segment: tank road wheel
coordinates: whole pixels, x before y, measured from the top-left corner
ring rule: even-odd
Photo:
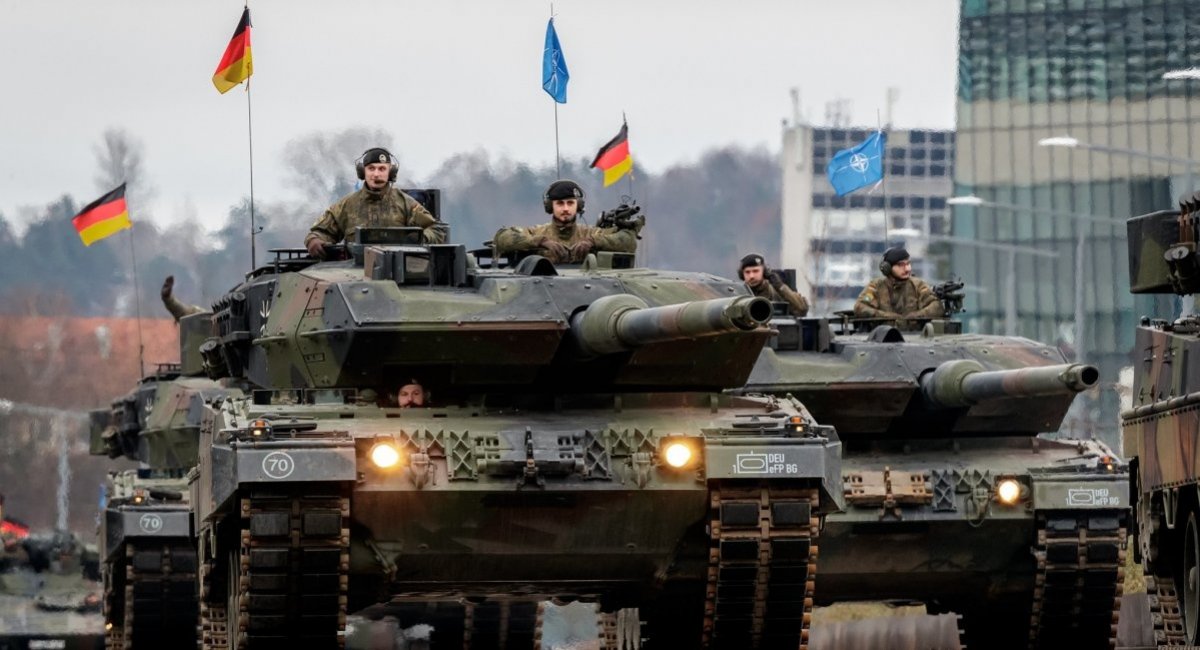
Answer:
[[[1199,641],[1198,634],[1200,627],[1200,530],[1198,526],[1196,512],[1189,513],[1184,538],[1181,581],[1183,596],[1183,616],[1186,633],[1186,643],[1195,644]]]

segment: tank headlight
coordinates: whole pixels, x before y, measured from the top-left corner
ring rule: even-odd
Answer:
[[[391,468],[399,463],[400,459],[400,453],[396,446],[389,442],[381,442],[374,445],[369,453],[371,460],[378,468],[385,469]]]
[[[684,467],[691,461],[693,454],[692,449],[686,444],[679,442],[669,443],[665,450],[665,458],[667,462],[671,467],[680,468]]]
[[[996,486],[996,497],[1002,504],[1011,505],[1017,503],[1021,496],[1022,490],[1020,483],[1016,480],[1011,478],[1006,478],[999,481]]]

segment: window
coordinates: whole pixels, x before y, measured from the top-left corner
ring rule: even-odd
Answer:
[[[888,201],[890,209],[904,209],[904,196],[891,196]]]
[[[929,176],[946,176],[946,167],[943,165],[939,165],[935,164],[930,166],[929,171]]]
[[[946,159],[947,153],[946,149],[942,148],[935,148],[930,151],[930,159],[933,161],[943,161]]]
[[[924,197],[914,196],[915,197],[910,197],[909,202],[910,207],[916,209],[924,209],[926,201]]]
[[[936,144],[942,144],[946,142],[946,132],[940,131],[936,131],[929,134],[929,142]]]
[[[813,207],[822,208],[827,207],[829,203],[827,195],[819,194],[813,194]]]
[[[909,138],[910,143],[922,143],[926,141],[926,133],[923,131],[911,131]]]
[[[866,205],[865,201],[865,197],[861,195],[852,195],[850,198],[850,208],[862,208]]]
[[[889,166],[889,174],[897,176],[901,176],[905,175],[905,168],[903,164],[893,164]]]
[[[929,207],[934,210],[940,210],[945,209],[946,205],[946,200],[942,197],[931,197],[929,200]]]
[[[911,160],[925,160],[927,155],[927,150],[923,149],[915,149],[911,151],[910,156]]]

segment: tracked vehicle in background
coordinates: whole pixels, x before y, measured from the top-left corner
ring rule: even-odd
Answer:
[[[1132,459],[1137,521],[1137,555],[1144,567],[1158,645],[1200,645],[1200,497],[1200,421],[1196,405],[1200,405],[1200,320],[1195,313],[1186,313],[1177,318],[1143,318],[1136,331],[1133,360],[1132,408],[1122,413],[1124,450]],[[1200,292],[1200,262],[1197,257],[1197,230],[1200,219],[1200,193],[1182,197],[1178,210],[1163,210],[1128,220],[1128,258],[1132,293],[1192,296]]]
[[[856,321],[847,316],[839,319],[777,317],[770,322],[778,334],[757,362],[743,393],[797,397],[819,421],[835,426],[843,443],[842,485],[847,509],[829,516],[823,533],[820,602],[895,599],[925,602],[930,613],[960,613],[969,648],[1111,647],[1115,642],[1130,513],[1127,467],[1100,441],[1048,439],[1037,434],[1057,430],[1075,394],[1097,385],[1098,371],[1092,366],[1066,363],[1058,349],[1022,338],[965,334],[957,322],[946,320],[912,322]],[[940,291],[949,314],[961,309],[961,295]],[[918,639],[912,647],[932,647]]]
[[[109,472],[99,532],[104,590],[105,640],[108,650],[136,647],[193,647],[197,640],[198,603],[197,561],[186,473],[196,464],[200,421],[208,401],[243,393],[203,376],[203,366],[195,352],[190,360],[185,351],[182,364],[159,364],[154,372],[144,377],[131,392],[114,401],[111,408],[91,413],[91,453],[137,460],[138,469]],[[198,318],[189,323],[202,329],[181,331],[181,348],[194,350],[209,333]],[[189,338],[200,337],[196,343],[188,346]]]
[[[201,560],[203,645],[210,648],[333,647],[344,642],[346,615],[394,616],[402,627],[430,622],[434,648],[530,647],[539,636],[543,601],[590,600],[603,610],[598,637],[608,646],[646,636],[659,647],[805,647],[814,582],[819,522],[839,501],[838,437],[793,399],[736,397],[721,392],[744,383],[768,336],[769,303],[748,295],[743,285],[707,275],[635,269],[630,255],[600,252],[573,269],[533,256],[505,269],[482,265],[460,245],[415,245],[406,229],[361,229],[346,261],[317,263],[300,251],[284,251],[213,306],[217,333],[202,350],[212,377],[244,378],[259,388],[211,408],[202,428],[199,466],[190,476]],[[431,392],[433,402],[422,408],[395,408],[390,395],[415,379]]]

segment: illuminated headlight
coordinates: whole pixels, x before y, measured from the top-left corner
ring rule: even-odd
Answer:
[[[398,464],[400,460],[400,453],[396,446],[389,442],[381,442],[374,445],[369,452],[370,458],[377,468],[388,469]]]
[[[1010,478],[1005,478],[998,482],[995,489],[996,498],[1003,504],[1010,505],[1017,503],[1021,496],[1022,492],[1022,488],[1020,484],[1017,480]]]
[[[105,625],[105,630],[108,631],[112,629],[113,628],[113,624],[111,622],[107,622]]]
[[[659,450],[659,461],[672,469],[690,469],[696,467],[700,462],[700,444],[697,439],[688,437],[671,437],[662,441]]]
[[[249,430],[249,435],[251,439],[258,440],[265,440],[270,438],[271,434],[271,428],[269,422],[265,420],[259,419],[253,421]]]
[[[667,463],[672,467],[681,468],[685,466],[691,461],[693,454],[692,449],[686,444],[679,442],[675,442],[668,445],[665,449],[664,455]]]

